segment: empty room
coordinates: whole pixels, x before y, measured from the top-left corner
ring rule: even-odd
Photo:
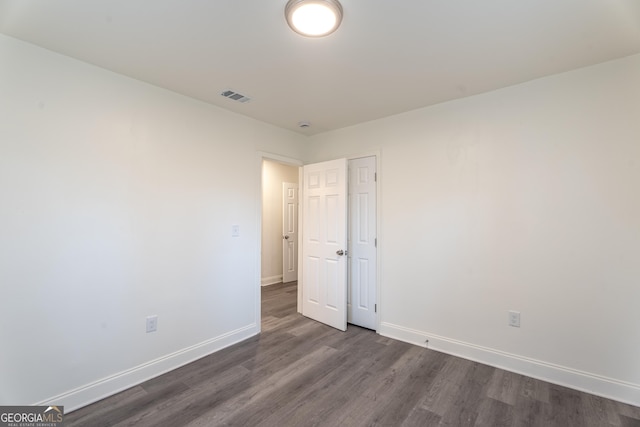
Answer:
[[[49,417],[56,411],[67,426],[255,425],[272,426],[640,426],[640,3],[636,0],[406,0],[181,0],[0,0],[0,415],[0,426],[31,412]]]

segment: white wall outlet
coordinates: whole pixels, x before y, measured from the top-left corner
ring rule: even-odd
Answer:
[[[509,326],[520,328],[520,312],[514,311],[509,311],[508,314],[509,322]]]
[[[158,315],[153,315],[151,316],[146,317],[146,333],[155,332],[157,329]]]
[[[240,235],[240,229],[239,225],[232,225],[231,232],[232,237],[239,237]]]

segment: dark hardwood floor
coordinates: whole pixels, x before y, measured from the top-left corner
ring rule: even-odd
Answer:
[[[263,288],[262,334],[252,338],[94,404],[66,415],[67,426],[373,426],[599,426],[640,426],[640,408],[594,396],[379,336],[372,331],[352,326],[344,333],[296,314],[296,282],[285,285],[275,285]]]

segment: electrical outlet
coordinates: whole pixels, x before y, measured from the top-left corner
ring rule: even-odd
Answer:
[[[508,312],[509,320],[509,326],[519,328],[520,326],[520,312],[514,311],[510,311]]]
[[[158,316],[156,315],[151,315],[153,316],[148,316],[146,319],[146,332],[149,333],[157,331]]]

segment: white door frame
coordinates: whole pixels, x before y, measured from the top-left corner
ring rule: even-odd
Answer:
[[[382,200],[381,193],[381,151],[375,151],[346,156],[347,161],[354,159],[365,157],[375,157],[376,161],[377,178],[376,189],[376,220],[377,250],[376,270],[377,274],[376,293],[377,314],[376,319],[376,333],[380,328],[383,307],[381,295],[381,267],[382,263],[381,248],[384,242],[380,225]],[[298,284],[302,283],[303,272],[302,245],[302,234],[304,218],[299,209],[298,224],[298,240],[299,244],[298,259]],[[302,313],[302,304],[303,298],[302,291],[302,287],[298,286],[298,300],[297,309],[298,313]],[[303,190],[304,186],[302,168],[300,168],[299,177],[299,186],[300,192],[299,194],[300,200],[303,196]]]
[[[257,192],[258,195],[257,232],[258,237],[257,242],[257,263],[255,283],[255,301],[254,314],[258,331],[261,331],[261,278],[262,272],[261,268],[262,238],[262,217],[263,207],[262,200],[263,184],[262,180],[263,160],[267,160],[300,168],[304,165],[301,160],[267,152],[257,151],[257,169],[259,172],[259,178],[257,182],[258,187]],[[300,182],[301,172],[299,172],[299,184]],[[300,272],[298,272],[298,280],[300,277]],[[300,291],[298,293],[300,302]],[[300,213],[297,217],[300,218]]]

